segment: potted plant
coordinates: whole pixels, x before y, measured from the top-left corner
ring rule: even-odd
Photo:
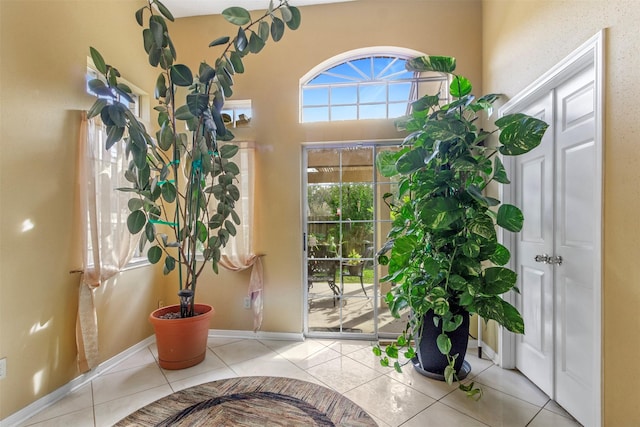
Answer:
[[[204,359],[211,306],[195,303],[198,278],[207,264],[217,273],[222,249],[235,234],[240,219],[234,208],[240,196],[236,183],[241,172],[232,159],[239,148],[231,142],[233,136],[226,126],[221,112],[226,98],[232,95],[233,75],[244,72],[243,58],[250,53],[259,53],[269,38],[279,42],[286,28],[296,30],[301,19],[299,10],[282,0],[276,6],[271,2],[267,11],[255,21],[243,7],[229,7],[221,15],[229,22],[239,27],[235,37],[220,37],[210,43],[210,47],[220,46],[221,52],[212,65],[202,62],[195,73],[186,65],[177,62],[177,53],[170,36],[167,21],[175,20],[170,12],[159,0],[148,0],[148,4],[135,12],[135,19],[143,29],[143,45],[150,64],[159,69],[155,92],[158,128],[153,135],[117,98],[130,99],[131,90],[119,80],[120,74],[116,68],[108,64],[96,49],[90,48],[91,57],[102,78],[90,80],[89,86],[99,97],[89,111],[88,117],[100,116],[107,130],[106,150],[122,139],[131,158],[128,169],[123,173],[132,186],[120,189],[131,193],[127,226],[132,235],[140,233],[140,248],[148,247],[147,256],[151,264],[162,263],[164,273],[168,274],[177,269],[180,305],[162,308],[150,316],[155,328],[161,367],[177,369],[195,365]],[[159,331],[165,325],[170,325],[169,338],[159,336]],[[184,355],[179,354],[191,341],[198,346]],[[189,330],[200,330],[196,337],[189,338]],[[171,318],[161,320],[161,314]]]
[[[355,248],[350,251],[348,255],[348,259],[346,263],[348,267],[350,275],[358,275],[360,271],[360,266],[362,262],[361,255]]]
[[[496,226],[517,233],[523,225],[523,213],[516,207],[487,196],[485,190],[490,183],[508,184],[509,180],[500,156],[524,154],[539,145],[548,125],[541,120],[521,114],[505,116],[495,121],[496,130],[488,131],[479,127],[479,112],[490,110],[498,95],[492,94],[476,98],[472,94],[472,86],[468,79],[455,73],[456,60],[450,57],[426,56],[407,61],[407,69],[418,72],[429,71],[449,74],[451,80],[449,91],[452,101],[443,105],[439,94],[425,96],[412,104],[412,114],[396,121],[397,129],[408,132],[400,150],[380,152],[376,160],[381,175],[398,178],[398,194],[385,194],[384,199],[391,210],[392,226],[386,243],[377,254],[379,263],[388,266],[388,274],[381,280],[393,283],[392,289],[386,296],[386,302],[395,318],[407,310],[411,312],[405,329],[395,342],[383,349],[379,346],[373,348],[384,366],[390,366],[392,358],[412,360],[419,371],[445,380],[450,384],[465,373],[462,368],[467,345],[469,313],[477,313],[485,319],[492,319],[514,333],[524,333],[523,319],[517,310],[500,296],[504,293],[516,289],[517,274],[506,266],[510,257],[508,249],[498,242]],[[459,387],[472,394],[479,392],[472,385]],[[490,141],[490,136],[499,131],[499,141]],[[393,364],[398,371],[402,364],[397,359]],[[462,342],[455,342],[456,331]]]

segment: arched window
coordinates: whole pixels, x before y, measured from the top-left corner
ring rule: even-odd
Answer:
[[[440,93],[443,99],[448,99],[448,77],[440,73],[420,73],[407,71],[405,67],[406,60],[423,54],[407,49],[384,47],[375,47],[350,51],[332,58],[318,65],[301,79],[300,94],[300,121],[304,123],[330,121],[396,118],[408,114],[410,103],[427,93]]]

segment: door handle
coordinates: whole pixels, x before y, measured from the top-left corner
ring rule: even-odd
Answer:
[[[546,254],[541,254],[543,255],[537,255],[533,258],[536,262],[548,264],[553,265],[561,265],[563,261],[563,260],[562,256],[550,256]]]
[[[548,263],[550,258],[547,254],[544,254],[540,255],[536,255],[534,259],[536,262],[543,263]]]
[[[563,260],[562,256],[554,256],[549,258],[547,262],[548,264],[557,265],[562,265]]]

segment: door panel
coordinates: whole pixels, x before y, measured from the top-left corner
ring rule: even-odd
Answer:
[[[517,337],[516,352],[516,366],[548,395],[553,395],[553,271],[550,265],[534,261],[536,255],[553,254],[553,184],[554,178],[552,129],[545,134],[540,146],[525,155],[516,157],[515,163],[517,194],[516,204],[521,207],[525,219],[523,228],[520,233],[516,248],[520,293],[516,298],[516,304],[523,316],[526,334]],[[533,102],[523,112],[553,124],[553,95],[549,92],[546,96]]]
[[[556,220],[559,230],[555,238],[555,252],[563,258],[562,265],[555,267],[556,289],[556,400],[583,424],[592,426],[595,422],[592,405],[595,397],[593,374],[595,369],[596,317],[593,313],[600,313],[596,303],[596,287],[599,282],[594,265],[601,261],[595,257],[596,233],[600,232],[596,221],[599,204],[594,194],[597,165],[597,154],[595,142],[595,95],[594,70],[591,66],[557,88],[556,158],[558,175],[556,194]]]

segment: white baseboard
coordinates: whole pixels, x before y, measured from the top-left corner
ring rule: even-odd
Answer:
[[[80,375],[61,387],[37,400],[19,411],[0,421],[0,427],[12,427],[21,423],[54,404],[69,394],[83,386],[114,367],[140,350],[155,342],[155,336],[151,336],[102,363],[94,369],[86,373]],[[303,341],[305,336],[301,333],[257,332],[250,331],[220,330],[211,329],[208,334],[209,337],[214,338],[264,339],[294,341]]]
[[[209,329],[209,338],[230,338],[253,339],[267,339],[272,340],[295,341],[304,341],[304,335],[301,333],[268,332],[258,331],[257,332],[251,331],[228,330]]]
[[[66,384],[32,403],[19,411],[0,421],[0,427],[13,427],[25,421],[45,409],[51,406],[69,394],[83,386],[104,373],[108,371],[138,351],[155,342],[155,336],[151,336],[127,349],[113,357],[102,363],[91,371],[81,374]]]

